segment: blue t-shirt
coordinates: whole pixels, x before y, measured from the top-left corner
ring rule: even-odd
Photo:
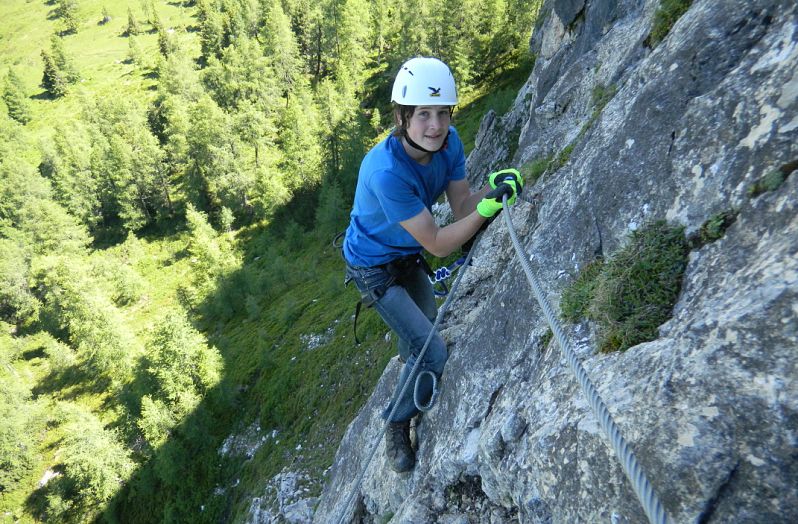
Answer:
[[[351,265],[367,267],[383,264],[400,257],[421,252],[422,246],[398,223],[416,216],[425,208],[430,209],[451,182],[465,178],[465,159],[463,145],[454,128],[450,127],[447,148],[432,155],[431,161],[426,165],[419,164],[407,154],[399,138],[391,135],[377,145],[365,156],[360,168],[354,202],[344,243],[344,256]]]

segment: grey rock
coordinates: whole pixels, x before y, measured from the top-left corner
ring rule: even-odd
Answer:
[[[516,413],[511,413],[510,415],[501,427],[501,436],[504,443],[512,443],[519,439],[525,429],[526,429],[527,425],[523,418]]]
[[[563,289],[599,249],[610,256],[631,232],[651,220],[665,219],[694,233],[714,214],[734,209],[738,217],[719,240],[692,251],[672,319],[660,327],[658,339],[615,354],[595,354],[595,328],[588,323],[564,326],[576,353],[675,522],[798,522],[798,358],[798,175],[792,173],[778,189],[755,197],[748,191],[761,177],[776,169],[793,171],[798,155],[798,8],[793,0],[697,0],[654,50],[644,47],[658,0],[547,1],[530,43],[539,59],[509,113],[484,118],[478,144],[467,160],[468,181],[478,186],[495,167],[524,164],[574,146],[567,162],[528,187],[512,211],[512,221],[548,298],[556,306]],[[547,322],[527,287],[503,221],[496,221],[484,232],[441,329],[452,353],[442,378],[439,402],[416,426],[418,463],[411,473],[397,476],[386,467],[381,443],[350,508],[343,507],[383,426],[378,415],[388,400],[400,368],[394,359],[343,439],[313,522],[334,522],[359,508],[359,521],[368,522],[375,515],[394,515],[392,522],[602,522],[641,522],[647,520],[630,484],[556,343],[540,344]],[[593,103],[596,86],[615,86],[615,94],[600,112]]]

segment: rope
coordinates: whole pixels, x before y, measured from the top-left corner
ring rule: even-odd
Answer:
[[[611,416],[606,406],[588,376],[584,368],[578,360],[549,303],[518,239],[511,220],[506,195],[503,195],[503,205],[506,209],[504,219],[517,254],[534,294],[544,313],[551,329],[561,349],[587,398],[594,413],[617,455],[650,522],[658,524],[667,524],[670,520],[660,501],[626,441]]]
[[[433,336],[445,313],[448,309],[465,271],[461,271],[457,277],[453,286],[443,305],[439,309],[438,313],[428,336],[419,354],[413,367],[396,399],[401,399],[406,392],[421,363]],[[352,490],[344,505],[338,520],[338,524],[343,524],[349,508],[354,500],[356,495],[360,489],[369,465],[374,456],[385,433],[387,428],[388,421],[392,420],[400,403],[395,400],[394,405],[373,446],[358,477]],[[469,251],[463,264],[464,266],[468,266],[472,255],[474,251],[473,247]],[[431,407],[433,399],[431,399],[429,404],[424,407]]]

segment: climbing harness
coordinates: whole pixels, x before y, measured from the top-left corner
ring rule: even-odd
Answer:
[[[389,275],[389,279],[384,283],[365,292],[360,292],[361,298],[356,305],[354,317],[353,328],[355,343],[359,345],[360,342],[357,336],[357,321],[362,307],[368,308],[372,306],[382,298],[390,287],[399,284],[404,276],[419,267],[428,275],[432,275],[432,270],[427,262],[421,254],[415,254],[402,257],[374,267],[381,268]],[[354,277],[347,273],[344,283],[345,287]]]
[[[638,462],[629,445],[624,438],[584,368],[579,361],[551,306],[543,292],[542,287],[532,269],[526,254],[517,237],[511,218],[505,193],[503,197],[504,219],[518,258],[530,284],[534,295],[541,307],[558,344],[589,402],[592,410],[618,458],[650,522],[657,524],[667,524],[672,522]],[[445,313],[465,272],[461,271],[457,277],[450,293],[440,309],[429,335],[412,370],[397,397],[401,399],[415,374],[440,321]],[[343,524],[345,516],[361,486],[368,467],[386,431],[386,422],[369,454],[339,517],[338,523]],[[415,380],[414,401],[419,404],[417,396],[420,377],[429,372],[425,371]],[[469,264],[474,249],[470,249],[463,265]],[[433,398],[437,393],[437,376],[433,379]],[[394,402],[394,406],[387,420],[391,420],[399,404]],[[436,399],[432,398],[425,407],[433,405]]]
[[[403,274],[411,270],[417,265],[423,269],[433,287],[433,291],[436,297],[445,297],[449,291],[444,281],[453,275],[465,261],[465,255],[453,263],[433,271],[426,260],[421,254],[403,257],[382,265],[392,277],[383,285],[371,290],[367,293],[361,293],[361,299],[356,303],[353,324],[353,332],[355,343],[359,345],[360,341],[357,335],[357,323],[362,307],[369,308],[383,296],[388,288],[396,284]],[[335,236],[331,244],[340,254],[346,263],[343,253],[343,238],[346,231],[342,231]],[[353,279],[348,273],[343,281],[346,288]],[[440,284],[440,289],[435,288],[436,284]]]

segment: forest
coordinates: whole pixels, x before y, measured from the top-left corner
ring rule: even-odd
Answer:
[[[392,351],[376,316],[364,314],[359,330],[363,345],[354,345],[349,320],[357,295],[343,287],[341,262],[329,240],[346,225],[360,160],[391,128],[390,81],[401,63],[413,56],[437,56],[452,66],[461,98],[453,120],[470,151],[483,113],[506,110],[534,64],[527,45],[541,2],[454,0],[390,2],[386,0],[198,0],[194,1],[8,0],[0,8],[0,466],[0,513],[8,522],[242,522],[251,498],[262,495],[264,480],[293,464],[309,472],[308,491],[318,492],[344,430],[373,387]],[[228,435],[254,426],[271,435],[251,454],[225,454],[218,452]]]

